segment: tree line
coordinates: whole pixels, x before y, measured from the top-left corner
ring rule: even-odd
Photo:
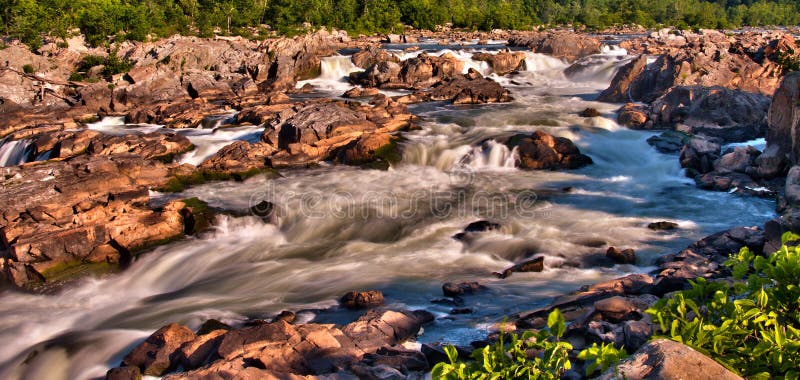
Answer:
[[[333,27],[357,33],[401,32],[406,25],[420,29],[433,29],[438,25],[451,24],[455,27],[475,30],[508,29],[523,29],[544,25],[577,25],[595,29],[626,24],[638,24],[646,27],[673,26],[680,28],[733,28],[742,26],[793,25],[800,23],[800,1],[794,0],[395,0],[95,0],[0,0],[0,31],[3,35],[20,39],[34,47],[40,45],[43,34],[64,38],[77,27],[93,45],[105,44],[112,38],[119,40],[143,40],[150,36],[165,36],[176,34],[208,36],[222,34],[250,36],[266,25],[281,34],[295,34],[308,25]]]

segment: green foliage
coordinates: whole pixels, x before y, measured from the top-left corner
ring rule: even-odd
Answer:
[[[617,365],[621,360],[628,356],[627,352],[623,349],[618,349],[612,344],[603,343],[600,347],[595,343],[591,346],[579,352],[578,359],[583,360],[587,363],[585,373],[587,377],[592,375],[599,370],[601,373],[612,367]]]
[[[640,24],[648,27],[673,26],[680,28],[725,28],[742,26],[793,25],[800,23],[800,3],[792,0],[619,0],[323,0],[14,0],[0,0],[0,31],[6,35],[18,38],[34,49],[41,45],[43,33],[65,39],[74,28],[79,28],[92,46],[105,45],[112,41],[145,40],[150,36],[163,37],[178,33],[209,37],[215,34],[231,34],[251,36],[254,30],[264,32],[262,25],[269,25],[271,29],[285,35],[292,35],[307,32],[304,22],[315,28],[326,26],[362,33],[385,32],[403,32],[403,24],[428,30],[449,23],[458,28],[489,30],[493,28],[522,29],[542,24],[553,25],[571,24],[599,28],[624,24]]]
[[[71,81],[90,81],[97,78],[91,78],[87,75],[91,69],[98,66],[104,66],[100,74],[107,79],[114,75],[128,72],[132,67],[132,62],[118,56],[118,50],[114,49],[105,57],[94,55],[88,55],[84,57],[70,77]]]
[[[738,281],[733,286],[723,282],[709,282],[701,278],[693,281],[691,289],[678,293],[672,298],[659,300],[649,312],[659,324],[663,334],[672,339],[686,344],[715,359],[727,368],[750,378],[764,378],[781,377],[797,379],[800,374],[800,279],[800,248],[784,246],[768,258],[756,255],[744,248],[726,263]],[[796,235],[786,234],[783,242],[799,239]]]
[[[31,64],[24,64],[22,68],[24,73],[29,74],[33,74],[35,71],[35,69],[33,65]]]
[[[796,71],[800,71],[800,54],[795,54],[796,52],[790,48],[788,51],[784,51],[778,52],[777,61],[784,73],[785,72]]]
[[[559,341],[566,329],[566,322],[560,311],[556,309],[547,317],[548,329],[537,332],[527,331],[521,335],[513,334],[501,334],[499,340],[493,344],[473,352],[469,362],[460,361],[456,348],[452,346],[445,347],[449,362],[438,363],[432,370],[433,380],[488,379],[559,379],[562,373],[572,367],[567,354],[573,349],[570,343]],[[603,346],[599,348],[595,345],[591,353],[580,353],[586,358],[601,367],[617,361],[623,354],[611,347]]]

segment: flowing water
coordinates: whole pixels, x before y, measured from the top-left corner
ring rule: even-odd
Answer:
[[[18,140],[9,140],[8,139],[0,141],[0,167],[13,166],[22,164],[28,162],[32,153],[32,141],[28,139]]]
[[[196,196],[217,207],[243,210],[265,199],[278,205],[270,224],[256,217],[220,218],[217,227],[203,236],[163,246],[137,259],[127,271],[99,279],[86,279],[53,295],[31,295],[8,292],[0,296],[0,364],[0,378],[66,379],[99,377],[147,334],[171,321],[197,328],[208,317],[235,324],[247,318],[268,317],[286,309],[299,311],[303,321],[347,322],[358,314],[327,310],[347,290],[383,290],[390,308],[425,308],[439,317],[418,339],[423,342],[439,341],[464,343],[484,337],[488,329],[506,315],[546,304],[552,297],[588,284],[628,273],[650,271],[655,257],[679,250],[698,238],[737,225],[758,225],[774,215],[771,201],[697,189],[681,170],[676,156],[658,153],[644,141],[655,133],[627,130],[614,123],[615,106],[592,101],[626,57],[623,52],[608,49],[565,76],[565,62],[529,52],[526,71],[510,77],[499,77],[477,62],[469,62],[508,87],[515,99],[511,104],[455,107],[437,102],[412,107],[422,118],[420,129],[402,134],[403,161],[386,171],[327,165],[311,169],[283,171],[281,179],[253,178],[243,183],[227,182],[204,184],[177,195],[153,193],[154,203]],[[512,135],[537,130],[572,139],[596,163],[583,169],[568,172],[524,171],[513,168],[517,152],[501,142]],[[182,162],[199,163],[231,139],[257,139],[258,128],[216,126],[211,129],[183,131],[199,149],[182,156]],[[440,297],[443,281],[477,280],[490,290],[464,299],[473,314],[449,315],[450,306],[430,302]],[[341,79],[354,69],[345,56],[324,59],[321,77],[310,82],[334,97],[349,87]],[[534,254],[546,256],[544,273],[519,273],[501,281],[490,274]],[[601,260],[607,245],[636,249],[641,265],[608,265]],[[484,218],[502,223],[500,230],[468,236],[463,242],[451,238],[468,224]],[[119,120],[107,120],[92,127],[110,133],[135,130],[158,130],[157,126],[123,126]],[[646,224],[662,220],[676,221],[681,229],[669,232],[649,231]],[[588,106],[600,110],[602,117],[583,118],[576,115]],[[460,59],[469,60],[470,51],[454,51]]]

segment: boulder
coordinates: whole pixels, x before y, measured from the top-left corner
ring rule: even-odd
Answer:
[[[639,105],[632,103],[628,103],[620,109],[617,120],[619,124],[636,130],[653,128],[653,122],[648,123],[649,119],[649,107]]]
[[[367,88],[355,87],[350,90],[346,91],[341,97],[348,98],[362,98],[373,97],[380,94],[379,90],[375,88]]]
[[[615,247],[609,247],[606,253],[606,257],[610,259],[616,263],[623,264],[635,264],[636,260],[635,251],[632,249],[625,249],[621,250]]]
[[[466,282],[456,283],[448,282],[442,285],[443,294],[448,297],[455,297],[464,295],[469,294],[473,294],[481,290],[487,289],[482,285],[477,282]]]
[[[538,257],[533,259],[522,262],[506,269],[501,272],[496,272],[493,274],[502,279],[506,278],[510,276],[515,272],[542,272],[544,269],[544,257]]]
[[[172,169],[157,161],[145,160],[141,156],[126,154],[107,156],[82,156],[66,161],[49,162],[25,167],[3,168],[7,173],[0,189],[0,209],[2,213],[0,233],[7,251],[3,258],[6,281],[15,286],[31,288],[47,284],[59,284],[70,273],[81,274],[90,269],[112,268],[127,260],[143,248],[182,237],[185,231],[186,204],[179,201],[172,202],[157,210],[150,209],[148,188],[163,186],[167,182]]]
[[[630,357],[624,360],[618,365],[601,375],[600,379],[606,380],[615,379],[621,377],[631,380],[656,379],[674,380],[691,379],[741,380],[742,378],[734,374],[718,363],[689,347],[680,343],[664,339],[658,339],[643,346]]]
[[[785,198],[788,204],[792,206],[800,205],[800,166],[793,166],[789,171],[786,178],[785,191]]]
[[[199,169],[205,172],[222,174],[229,176],[245,175],[257,171],[261,171],[268,167],[268,162],[269,158],[276,150],[273,146],[262,142],[254,143],[250,143],[246,141],[236,141],[224,147],[201,163]]]
[[[176,354],[178,362],[186,370],[190,370],[198,368],[207,362],[211,361],[224,337],[229,329],[217,329],[195,337],[193,340],[183,343],[179,348]]]
[[[599,40],[586,34],[563,31],[549,31],[545,32],[534,32],[518,33],[508,39],[508,46],[526,47],[535,52],[550,55],[557,58],[563,58],[569,62],[573,62],[582,57],[600,53],[600,48],[601,44]]]
[[[597,117],[601,116],[601,114],[597,109],[593,108],[587,108],[585,109],[579,113],[579,116],[587,118]]]
[[[719,157],[721,148],[719,144],[703,138],[693,138],[682,148],[680,155],[680,161],[681,167],[693,170],[695,173],[704,174],[714,170],[713,164]]]
[[[347,293],[340,299],[340,303],[348,309],[359,309],[370,308],[382,305],[384,300],[383,292],[373,290],[371,291],[360,292],[352,291]]]
[[[352,55],[351,59],[354,65],[362,69],[366,69],[380,62],[391,62],[398,63],[400,62],[399,58],[385,50],[372,46],[368,48],[360,50]]]
[[[655,222],[648,224],[648,228],[652,230],[661,231],[673,230],[678,228],[680,226],[676,223],[667,221],[658,221],[660,222]]]
[[[119,367],[113,368],[107,371],[105,379],[108,380],[141,380],[142,376],[139,367],[132,367],[129,366],[125,367]]]
[[[800,159],[800,117],[800,72],[786,74],[780,85],[773,95],[768,117],[769,127],[766,135],[768,150],[774,146],[776,150],[774,157],[787,157],[792,165],[797,164]]]
[[[580,152],[573,142],[566,138],[553,136],[541,131],[537,131],[530,135],[517,135],[512,137],[506,144],[511,148],[517,148],[519,156],[518,167],[525,169],[540,170],[577,169],[587,165],[592,164],[592,159]]]
[[[185,343],[193,341],[196,337],[193,331],[184,326],[174,323],[163,327],[155,332],[142,343],[137,346],[123,358],[122,367],[128,366],[139,367],[144,375],[155,376],[161,376],[177,368],[179,364],[178,357],[178,349]]]
[[[522,52],[512,52],[507,50],[503,50],[496,53],[497,54],[483,53],[476,53],[472,55],[472,59],[474,60],[487,62],[495,73],[502,76],[513,72],[525,69],[525,63],[526,55]]]
[[[653,127],[672,129],[679,127],[683,132],[696,135],[701,135],[727,142],[738,142],[751,140],[764,136],[767,124],[767,112],[770,106],[770,99],[763,95],[737,90],[732,90],[717,86],[713,87],[689,86],[678,86],[670,89],[652,103],[649,118],[653,123]]]
[[[512,100],[509,91],[493,80],[481,77],[480,74],[471,69],[470,73],[463,76],[457,76],[447,81],[438,84],[425,94],[428,99],[436,101],[451,100],[455,105],[470,104],[478,104],[508,102]]]
[[[688,135],[675,131],[666,131],[657,136],[653,136],[647,139],[648,144],[652,146],[661,153],[670,154],[679,154],[689,139]]]
[[[613,78],[609,87],[600,94],[597,100],[607,102],[615,103],[632,102],[641,99],[634,99],[633,96],[641,93],[640,84],[636,79],[640,77],[644,71],[647,65],[647,55],[640,55],[620,68]]]
[[[463,71],[463,63],[451,54],[445,54],[441,56],[431,56],[424,53],[416,57],[398,63],[387,61],[379,62],[368,68],[362,73],[353,73],[350,77],[351,82],[365,87],[374,87],[388,89],[422,89],[430,87],[437,83],[455,77]]]

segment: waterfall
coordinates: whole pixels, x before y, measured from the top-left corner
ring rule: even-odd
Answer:
[[[32,140],[28,139],[18,140],[13,140],[7,139],[0,142],[0,167],[21,165],[29,161],[33,152]]]
[[[328,80],[333,80],[338,81],[349,76],[350,72],[351,73],[363,70],[353,64],[350,56],[333,56],[329,57],[321,58],[321,66],[320,77],[317,79]]]
[[[514,169],[518,158],[517,148],[510,149],[505,145],[493,140],[489,140],[478,146],[474,147],[472,150],[461,158],[459,163],[474,170],[487,170]]]

